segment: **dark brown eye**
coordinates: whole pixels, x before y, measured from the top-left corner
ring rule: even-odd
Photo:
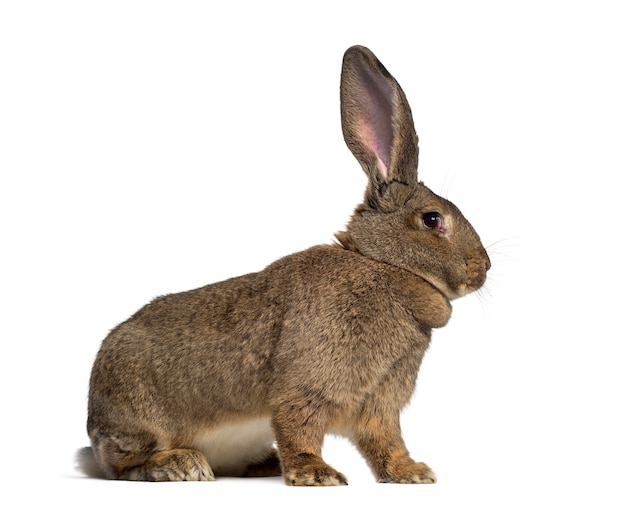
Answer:
[[[444,227],[443,226],[443,217],[439,213],[435,212],[429,212],[424,214],[422,218],[424,226],[430,229],[439,231],[443,231]]]

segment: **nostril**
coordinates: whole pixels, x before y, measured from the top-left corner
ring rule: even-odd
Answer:
[[[485,263],[485,270],[488,271],[489,271],[491,267],[491,263],[489,258],[487,256]]]

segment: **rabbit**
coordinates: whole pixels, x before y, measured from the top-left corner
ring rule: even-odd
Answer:
[[[482,287],[490,266],[489,256],[473,228],[453,203],[435,194],[417,179],[418,141],[409,104],[398,83],[368,48],[354,45],[344,54],[340,91],[342,128],[345,141],[369,179],[363,200],[333,244],[321,245],[284,257],[263,270],[185,292],[157,297],[108,334],[97,353],[90,378],[87,428],[92,446],[78,452],[84,473],[115,479],[150,481],[212,481],[217,476],[257,477],[282,476],[287,485],[346,485],[347,478],[324,461],[320,452],[326,433],[347,436],[365,458],[378,482],[434,483],[437,477],[426,464],[412,460],[402,438],[399,415],[411,399],[422,359],[430,343],[432,329],[445,326],[451,315],[451,301]]]

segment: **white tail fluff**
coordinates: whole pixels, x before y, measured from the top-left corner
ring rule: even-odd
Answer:
[[[96,478],[105,479],[107,478],[103,471],[96,461],[93,451],[91,447],[85,447],[78,450],[75,457],[76,459],[77,469],[89,477]]]

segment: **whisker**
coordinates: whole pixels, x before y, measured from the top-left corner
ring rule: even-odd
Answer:
[[[524,248],[523,242],[519,243],[512,243],[513,240],[520,239],[518,238],[504,238],[494,242],[485,247],[493,262],[494,257],[500,260],[521,262],[520,250]],[[500,263],[495,261],[494,265],[496,266]]]
[[[495,302],[495,298],[491,289],[488,284],[486,284],[474,293],[481,306],[483,313],[483,320],[486,320],[488,311],[493,306]]]
[[[492,267],[488,273],[486,283],[479,289],[475,293],[477,298],[480,303],[483,310],[483,318],[487,318],[490,310],[498,304],[500,289],[501,288],[508,292],[510,283],[515,279],[515,273],[520,265],[522,265],[525,257],[521,250],[524,248],[524,242],[518,237],[509,237],[500,239],[489,244],[486,249],[492,261]]]
[[[503,238],[495,241],[484,247],[488,250],[493,250],[500,249],[503,247],[519,247],[524,243],[512,243],[512,241],[518,241],[522,239],[519,237],[510,237],[506,238]]]
[[[441,195],[447,198],[448,195],[452,186],[454,178],[454,176],[450,177],[450,173],[451,172],[447,171],[444,177],[444,179],[442,183]]]

